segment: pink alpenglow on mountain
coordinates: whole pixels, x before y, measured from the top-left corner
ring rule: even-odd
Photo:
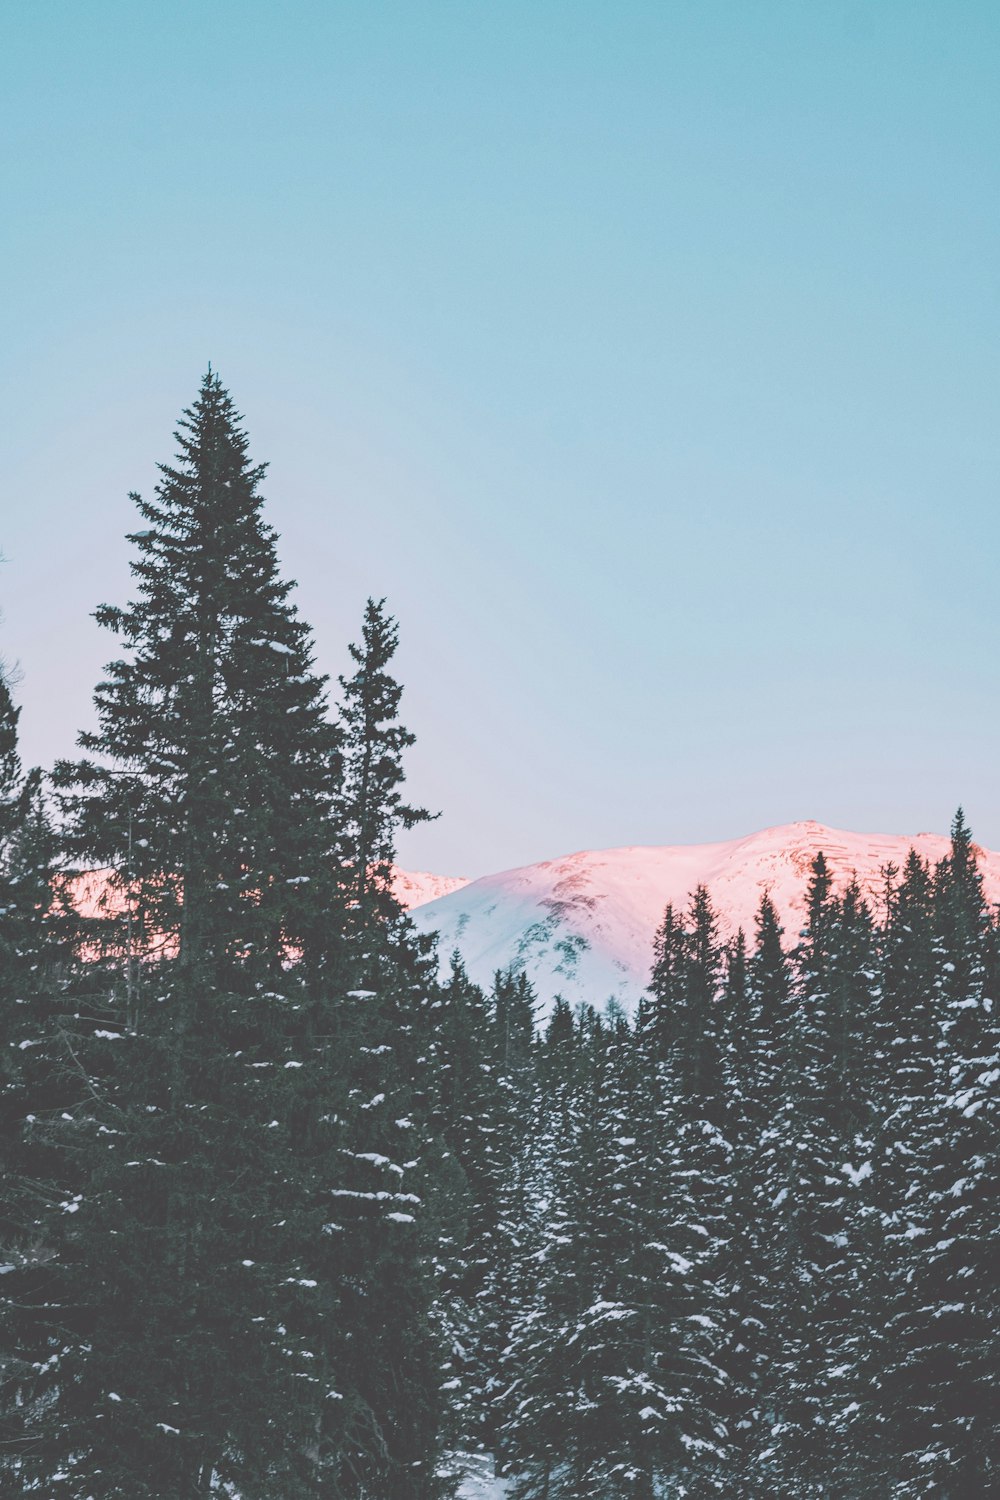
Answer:
[[[933,866],[948,853],[950,842],[945,835],[868,835],[835,830],[813,822],[799,822],[723,843],[665,847],[633,847],[583,852],[481,878],[412,911],[414,922],[422,932],[437,931],[443,969],[454,950],[460,951],[472,979],[488,987],[496,970],[512,964],[525,970],[536,989],[543,1017],[557,993],[574,1003],[585,1000],[599,1007],[612,997],[632,1012],[648,980],[655,932],[668,902],[684,909],[695,886],[705,884],[719,913],[723,937],[742,927],[752,942],[755,916],[762,895],[769,892],[791,945],[801,930],[810,865],[821,850],[833,871],[835,890],[842,890],[854,875],[873,908],[880,909],[884,868],[891,862],[901,870],[911,846]],[[1000,902],[1000,854],[978,850],[988,901]]]
[[[393,893],[403,909],[410,910],[436,900],[468,885],[469,881],[462,877],[441,876],[425,872],[409,872],[396,867],[393,872]]]
[[[658,847],[642,846],[582,852],[474,880],[395,869],[393,889],[421,932],[438,932],[442,972],[457,948],[472,978],[488,989],[497,969],[524,968],[536,989],[542,1018],[557,994],[601,1007],[612,997],[632,1012],[649,978],[654,934],[668,902],[684,909],[696,885],[707,885],[719,915],[721,935],[730,936],[741,926],[751,941],[761,895],[769,892],[791,946],[801,930],[810,865],[820,850],[826,855],[838,891],[855,875],[867,900],[878,910],[882,897],[883,871],[890,862],[901,870],[911,846],[932,866],[949,852],[949,839],[941,834],[869,835],[835,830],[813,822],[799,822],[723,843]],[[87,915],[97,915],[107,882],[103,871],[80,876],[74,891],[75,905]],[[978,849],[987,900],[1000,903],[1000,853]],[[111,902],[111,912],[122,909],[120,900]]]

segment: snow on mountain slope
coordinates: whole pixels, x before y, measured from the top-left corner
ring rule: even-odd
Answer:
[[[468,885],[470,881],[463,877],[442,876],[424,872],[409,872],[395,866],[393,873],[393,890],[397,900],[405,909],[410,910],[438,899]]]
[[[411,911],[421,932],[439,931],[442,968],[458,948],[473,979],[488,987],[497,968],[523,967],[537,990],[543,1014],[556,994],[601,1005],[613,996],[631,1012],[648,980],[654,934],[668,902],[685,908],[694,886],[707,885],[718,911],[725,936],[742,926],[751,939],[761,894],[769,892],[791,943],[800,931],[810,863],[823,850],[840,890],[855,873],[866,896],[878,909],[885,864],[901,867],[911,846],[933,864],[948,852],[949,839],[932,833],[907,836],[859,834],[832,829],[814,822],[799,822],[723,843],[666,847],[630,847],[581,853],[481,878]],[[979,850],[988,900],[1000,902],[1000,854]]]

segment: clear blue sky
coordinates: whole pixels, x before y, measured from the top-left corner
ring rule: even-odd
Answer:
[[[473,874],[589,846],[721,839],[796,818],[899,832],[944,828],[961,799],[981,840],[1000,848],[1000,507],[1000,8],[988,0],[700,3],[579,0],[129,3],[36,0],[6,6],[0,27],[0,270],[2,653],[21,662],[26,752],[43,762],[70,750],[112,642],[88,618],[95,604],[127,597],[128,490],[150,490],[177,417],[211,359],[245,414],[255,456],[270,461],[269,512],[325,668],[341,671],[368,592],[387,595],[402,624],[406,717],[421,739],[410,763],[411,792],[445,814],[403,843],[410,866]]]

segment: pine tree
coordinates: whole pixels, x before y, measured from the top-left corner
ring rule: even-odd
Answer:
[[[543,1090],[547,1092],[556,1085],[569,1079],[576,1065],[579,1039],[571,1005],[563,996],[557,995],[539,1046],[536,1051],[536,1073]],[[509,979],[497,974],[494,992],[498,1025],[503,1032],[502,1050],[506,1059],[505,1072],[508,1077],[517,1070],[517,1059],[521,1059],[521,1066],[531,1058],[530,1012]]]
[[[931,873],[911,848],[899,881],[893,865],[884,870],[884,922],[880,934],[881,980],[872,1033],[873,1063],[870,1074],[873,1127],[872,1174],[860,1188],[867,1229],[858,1322],[868,1330],[868,1353],[853,1435],[853,1443],[870,1476],[880,1475],[887,1489],[898,1482],[900,1452],[921,1444],[923,1420],[917,1405],[902,1397],[918,1315],[911,1302],[913,1287],[908,1280],[916,1244],[925,1233],[926,1188],[917,1141],[937,1068],[938,1032],[934,1003],[936,963]]]
[[[18,726],[20,710],[15,706],[7,680],[0,672],[0,1005],[18,1007],[27,992],[39,992],[50,988],[62,958],[69,922],[57,894],[55,878],[56,840],[47,808],[41,770],[23,771],[18,750]],[[7,1033],[14,1024],[12,1010]]]
[[[695,1315],[710,1338],[704,1374],[694,1387],[701,1410],[705,1444],[688,1483],[691,1495],[716,1493],[729,1468],[732,1429],[741,1405],[725,1368],[737,1336],[734,1319],[731,1225],[727,1222],[732,1200],[732,1146],[726,1132],[731,1122],[732,1106],[725,1089],[726,1036],[731,1027],[726,1007],[725,971],[717,917],[706,887],[699,886],[690,900],[682,959],[681,1003],[677,1008],[673,1043],[665,1068],[672,1092],[668,1107],[676,1137],[678,1174],[691,1204],[692,1258],[700,1274],[703,1304]]]
[[[523,970],[511,969],[495,972],[491,998],[494,1022],[494,1056],[497,1076],[504,1080],[504,1088],[515,1096],[530,1094],[534,1086],[536,1063],[536,1037],[535,1030],[537,1003],[531,984]],[[573,1037],[572,1016],[567,1002],[557,999],[548,1037],[550,1051],[562,1041],[571,1044]]]
[[[729,1395],[721,1362],[731,1337],[722,1277],[725,1243],[724,1215],[729,1191],[730,1149],[721,1127],[726,1115],[721,1011],[723,970],[717,920],[706,890],[700,888],[693,894],[686,923],[669,906],[657,935],[649,996],[640,1007],[636,1034],[647,1078],[640,1097],[648,1101],[648,1112],[638,1111],[636,1132],[653,1175],[640,1200],[647,1206],[637,1281],[651,1288],[660,1279],[662,1289],[654,1295],[655,1316],[649,1323],[650,1355],[670,1404],[662,1413],[651,1480],[692,1495],[718,1493],[727,1469]]]
[[[386,1496],[386,1500],[428,1500],[437,1493],[443,1439],[462,1415],[449,1410],[456,1388],[446,1345],[455,1331],[439,1304],[454,1288],[465,1247],[454,1243],[464,1195],[462,1163],[455,1160],[460,1126],[450,1108],[447,1049],[450,1029],[465,1026],[460,997],[439,988],[428,943],[418,938],[391,890],[397,833],[431,817],[402,801],[403,753],[415,740],[397,718],[403,689],[388,670],[398,642],[397,625],[380,602],[367,601],[361,644],[350,647],[358,671],[341,681],[342,787],[338,806],[345,838],[340,876],[347,904],[347,941],[360,1044],[343,1059],[347,1106],[342,1154],[349,1173],[340,1205],[347,1247],[356,1242],[360,1253],[348,1264],[354,1299],[344,1318],[354,1352],[353,1379],[362,1395],[369,1425],[379,1435],[382,1456],[353,1463],[361,1483],[357,1494]]]
[[[246,1497],[308,1494],[360,1452],[381,1454],[386,1443],[367,1421],[367,1393],[353,1385],[344,1325],[359,1237],[344,1256],[330,1212],[330,1188],[343,1178],[350,1091],[343,1058],[360,1041],[335,873],[342,848],[335,823],[337,730],[326,721],[323,682],[312,673],[309,638],[278,575],[273,532],[262,522],[259,480],[229,398],[211,374],[181,424],[179,464],[163,468],[155,502],[136,501],[150,528],[135,534],[137,599],[125,609],[102,608],[98,618],[121,634],[125,651],[96,691],[98,730],[81,738],[92,759],[58,768],[73,856],[106,864],[129,915],[129,947],[117,972],[103,967],[52,1023],[32,1061],[31,1089],[51,1105],[31,1123],[24,1150],[46,1192],[41,1231],[53,1254],[22,1303],[16,1334],[36,1373],[21,1407],[24,1476],[58,1494],[201,1494],[230,1482]]]
[[[995,930],[987,914],[972,838],[960,810],[953,825],[951,852],[935,873],[931,898],[933,930],[933,1053],[915,1046],[910,1084],[898,1107],[891,1142],[905,1164],[902,1201],[887,1218],[894,1254],[891,1266],[891,1332],[883,1416],[898,1494],[987,1494],[996,1486],[1000,1454],[993,1388],[1000,1299],[994,1253],[1000,1214],[1000,1175],[997,1170],[996,1097],[1000,1063],[994,989]],[[927,971],[926,928],[913,942],[922,978]],[[918,889],[926,916],[926,881]],[[918,1010],[922,1031],[928,1025]]]
[[[521,1374],[513,1344],[513,1329],[535,1293],[535,1269],[532,1257],[536,1252],[542,1216],[540,1183],[544,1165],[537,1146],[547,1127],[546,1099],[554,1093],[557,1081],[572,1072],[573,1062],[567,1053],[575,1048],[575,1033],[568,1006],[557,1004],[560,1036],[557,1071],[541,1078],[548,1061],[557,1066],[553,1050],[538,1046],[535,1033],[536,996],[523,971],[496,972],[488,1003],[490,1019],[489,1065],[494,1085],[491,1152],[492,1200],[490,1207],[492,1250],[477,1310],[480,1337],[489,1365],[486,1382],[477,1396],[482,1442],[494,1452],[500,1472],[505,1471],[520,1442],[509,1421],[509,1389]],[[546,1038],[553,1038],[551,1023]]]
[[[385,609],[385,600],[367,599],[360,643],[348,648],[357,669],[349,678],[341,677],[344,773],[342,795],[343,820],[347,831],[347,871],[351,894],[363,926],[373,914],[392,916],[398,912],[391,890],[397,830],[410,828],[437,815],[404,802],[401,788],[405,779],[402,754],[416,739],[397,719],[402,689],[388,670],[398,645],[398,625]]]
[[[635,1137],[627,1133],[626,1080],[615,1071],[611,1058],[625,1042],[619,1029],[612,1034],[594,1014],[582,1009],[570,1036],[564,1035],[564,1008],[560,1008],[550,1025],[545,1045],[550,1051],[548,1106],[536,1148],[535,1214],[529,1256],[530,1290],[515,1316],[507,1362],[511,1372],[507,1447],[514,1473],[515,1496],[612,1497],[641,1494],[641,1446],[662,1419],[673,1415],[672,1401],[659,1390],[655,1372],[643,1370],[642,1306],[636,1305],[622,1260],[632,1242],[630,1231],[635,1212],[625,1172],[637,1158]]]
[[[863,1304],[861,1266],[864,1238],[857,1189],[872,1173],[866,1054],[872,1049],[868,1020],[877,1003],[871,918],[854,884],[838,900],[824,855],[814,861],[807,897],[807,927],[797,954],[798,1000],[784,1058],[786,1104],[779,1117],[775,1141],[775,1284],[784,1290],[774,1312],[782,1335],[769,1400],[775,1415],[770,1446],[760,1455],[761,1479],[804,1495],[825,1495],[830,1484],[849,1484],[856,1461],[850,1439],[867,1357],[859,1342],[858,1308]]]
[[[124,649],[95,691],[98,728],[79,737],[90,758],[55,768],[68,816],[70,853],[105,867],[135,912],[138,948],[147,952],[154,937],[201,981],[227,983],[234,973],[263,982],[280,972],[288,946],[304,942],[318,903],[310,884],[322,883],[336,856],[329,813],[337,787],[332,768],[339,735],[327,718],[324,679],[315,675],[309,631],[288,599],[293,585],[279,577],[275,533],[261,518],[263,465],[252,465],[238,414],[217,375],[209,373],[175,433],[180,454],[175,465],[162,465],[154,500],[132,497],[146,527],[131,534],[136,598],[123,608],[103,604],[95,618],[118,636]]]
[[[750,1493],[767,1487],[765,1454],[773,1448],[771,1432],[784,1398],[779,1361],[785,1334],[780,1280],[785,1261],[775,1233],[783,1192],[787,1194],[785,1133],[780,1112],[784,1099],[783,1053],[793,1014],[792,976],[782,942],[782,930],[771,897],[765,893],[757,910],[755,948],[744,966],[738,944],[730,961],[727,1001],[729,1094],[735,1103],[729,1131],[733,1149],[730,1273],[733,1345],[726,1362],[733,1384],[733,1483]]]
[[[654,960],[648,990],[640,999],[637,1017],[637,1030],[651,1058],[660,1063],[671,1054],[678,1016],[686,1001],[684,991],[684,958],[688,936],[682,919],[672,904],[668,904],[654,938]]]
[[[5,1184],[0,1214],[0,1345],[5,1351],[0,1363],[0,1488],[5,1494],[22,1492],[22,1412],[32,1386],[31,1362],[17,1338],[21,1304],[54,1253],[44,1228],[52,1195],[50,1185],[34,1180],[23,1150],[22,1133],[31,1105],[56,1105],[59,1088],[51,1086],[44,1096],[33,1095],[29,1083],[45,1017],[58,1008],[60,991],[67,982],[67,921],[54,894],[55,844],[38,771],[23,772],[18,751],[18,713],[7,679],[0,670],[0,1166]]]
[[[714,1279],[716,1268],[701,1219],[701,1182],[693,1171],[690,1141],[684,1141],[676,1096],[662,1091],[670,1076],[664,1067],[645,1073],[643,1050],[621,1025],[601,1038],[599,1086],[593,1105],[596,1144],[590,1176],[589,1215],[594,1243],[589,1258],[600,1276],[579,1316],[571,1343],[582,1373],[583,1421],[575,1447],[580,1477],[567,1493],[644,1500],[666,1493],[719,1494],[722,1434],[716,1416],[722,1377],[717,1361],[723,1331]]]
[[[765,1363],[762,1314],[765,1282],[760,1227],[760,1201],[756,1191],[761,1141],[759,1057],[761,1039],[756,1026],[757,1008],[745,936],[741,928],[727,947],[724,993],[723,1092],[726,1114],[725,1133],[730,1151],[729,1195],[725,1207],[727,1245],[723,1269],[728,1341],[723,1360],[728,1378],[727,1415],[732,1471],[745,1481],[759,1425],[758,1391],[765,1374]]]
[[[347,1099],[341,1115],[340,1146],[342,1168],[333,1192],[334,1224],[345,1293],[337,1320],[350,1351],[345,1386],[356,1394],[357,1420],[337,1473],[346,1494],[395,1500],[428,1500],[438,1493],[436,1475],[445,1428],[446,1352],[433,1306],[442,1278],[434,1272],[442,1251],[438,1206],[455,1195],[450,1172],[442,1181],[442,1152],[427,1123],[434,1096],[428,1075],[431,1057],[418,1049],[420,1008],[433,993],[433,980],[424,966],[409,974],[401,962],[392,974],[384,966],[377,990],[354,991],[355,1040],[342,1067]]]
[[[929,1247],[923,1287],[935,1310],[939,1349],[930,1389],[937,1407],[932,1425],[949,1450],[948,1482],[956,1493],[991,1490],[1000,1480],[1000,1429],[994,1396],[997,1330],[1000,1325],[1000,1280],[995,1253],[1000,1216],[1000,1171],[997,1128],[1000,1073],[1000,1015],[997,1008],[996,935],[987,913],[976,849],[960,808],[952,825],[950,854],[939,873],[937,905],[942,956],[941,1021],[943,1040],[938,1119],[942,1148],[931,1179],[932,1221],[942,1237]]]
[[[452,957],[450,974],[434,1004],[434,1024],[428,1047],[433,1095],[430,1126],[441,1148],[434,1216],[438,1226],[438,1303],[447,1358],[444,1370],[460,1441],[465,1449],[493,1450],[488,1390],[494,1378],[499,1352],[487,1291],[498,1253],[498,1218],[503,1172],[503,1143],[499,1131],[497,1086],[491,1059],[491,1018],[483,992],[470,981],[457,952]]]

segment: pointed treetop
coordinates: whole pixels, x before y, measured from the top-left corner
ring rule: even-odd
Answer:
[[[951,837],[951,864],[956,873],[963,872],[971,864],[975,862],[975,849],[973,843],[971,830],[965,818],[961,805],[957,810],[952,822],[950,833]]]
[[[830,899],[832,888],[832,876],[824,853],[820,851],[811,864],[811,876],[807,892],[807,908],[809,915],[810,925],[814,926],[819,919],[824,915]]]
[[[758,947],[763,948],[765,944],[777,941],[780,947],[780,939],[783,933],[774,903],[769,892],[765,891],[762,895],[755,920]]]
[[[397,908],[390,887],[397,829],[409,829],[438,815],[404,801],[401,789],[405,779],[402,755],[415,743],[415,736],[400,723],[398,714],[403,688],[388,669],[398,645],[398,624],[385,608],[385,599],[367,599],[360,644],[352,643],[349,649],[357,670],[351,676],[338,679],[343,690],[341,713],[344,737],[344,772],[343,807],[351,845],[349,863],[351,881],[361,911],[371,906],[387,915]]]

